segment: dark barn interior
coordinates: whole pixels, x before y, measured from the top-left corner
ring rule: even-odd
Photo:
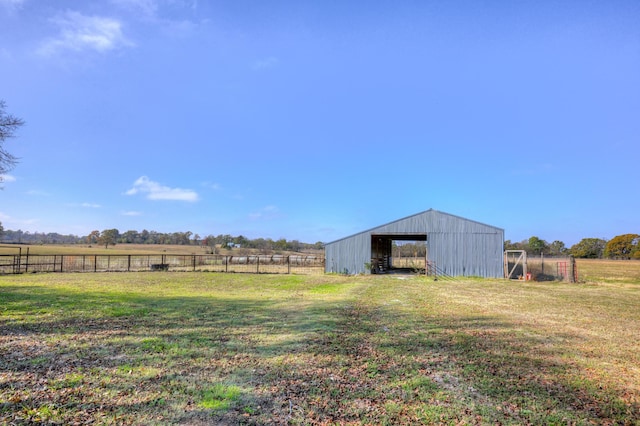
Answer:
[[[405,273],[418,272],[414,268],[402,267],[394,265],[393,249],[394,245],[394,241],[427,241],[427,234],[371,234],[371,273],[377,274],[394,273]],[[424,263],[427,264],[427,259],[425,255]]]

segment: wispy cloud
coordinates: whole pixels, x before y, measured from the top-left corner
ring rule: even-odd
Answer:
[[[14,176],[6,174],[0,174],[0,182],[4,182],[6,183],[11,182],[15,182],[16,180],[16,178]]]
[[[124,211],[120,213],[122,214],[120,215],[134,217],[138,216],[142,216],[142,212],[134,211]]]
[[[275,206],[269,205],[256,212],[248,214],[251,220],[266,220],[273,219],[277,218],[281,216],[279,209]]]
[[[0,222],[3,222],[3,226],[8,229],[11,228],[19,228],[21,227],[35,224],[40,221],[36,219],[24,219],[20,220],[12,218],[11,216],[4,213],[0,211]]]
[[[186,37],[192,35],[194,30],[198,28],[199,24],[187,18],[179,19],[176,14],[180,11],[188,10],[188,13],[191,17],[197,8],[197,2],[167,0],[163,1],[157,0],[111,0],[111,3],[115,5],[137,20],[157,26],[165,34],[172,37]],[[166,17],[167,13],[163,14],[161,8],[167,9],[168,5],[172,12],[170,19]]]
[[[25,0],[0,0],[0,7],[4,8],[10,12],[12,12],[20,8],[25,2]]]
[[[219,183],[207,181],[206,182],[202,182],[202,186],[205,188],[215,190],[213,191],[218,191],[222,189],[222,187]]]
[[[61,51],[69,50],[78,52],[85,51],[96,51],[101,53],[120,48],[134,46],[124,35],[122,29],[122,23],[118,20],[112,18],[96,16],[88,16],[72,10],[51,19],[60,29],[59,35],[46,41],[39,50],[41,55],[49,56]]]
[[[156,19],[157,15],[158,8],[158,4],[156,0],[111,0],[111,3],[126,10],[137,14],[143,18],[148,19]]]
[[[139,193],[146,194],[146,198],[150,200],[168,200],[192,202],[198,201],[199,197],[197,193],[190,189],[172,188],[151,180],[146,176],[142,176],[135,181],[132,188],[125,192],[126,195],[134,195]]]
[[[38,190],[30,190],[26,192],[27,195],[36,196],[50,196],[51,194],[47,193],[49,192]]]
[[[81,207],[88,208],[99,208],[103,207],[99,204],[85,202],[81,204]]]
[[[256,61],[252,64],[252,68],[255,70],[260,70],[272,68],[278,65],[279,61],[276,57],[272,56],[270,56],[270,57]]]

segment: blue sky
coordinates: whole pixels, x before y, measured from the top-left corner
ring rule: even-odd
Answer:
[[[0,221],[6,229],[86,235],[93,230],[108,229],[238,235],[309,242],[330,241],[431,208],[504,228],[506,240],[519,241],[534,235],[549,241],[562,240],[568,247],[586,237],[607,238],[640,230],[640,185],[637,177],[640,155],[640,1],[406,1],[82,0],[0,0],[0,94],[9,112],[26,120],[16,139],[5,142],[5,148],[22,160],[5,178],[0,196]]]

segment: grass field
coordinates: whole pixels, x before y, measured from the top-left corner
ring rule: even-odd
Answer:
[[[582,284],[521,282],[474,279],[435,282],[424,277],[263,275],[192,273],[35,274],[0,276],[0,423],[101,424],[547,424],[640,424],[640,278],[632,276],[608,279],[611,265],[588,265],[592,279]]]

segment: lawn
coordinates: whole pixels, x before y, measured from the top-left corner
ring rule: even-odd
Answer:
[[[603,282],[596,279],[582,284],[521,282],[474,279],[435,281],[424,277],[263,275],[171,272],[167,273],[50,274],[0,275],[0,423],[81,424],[89,419],[95,424],[536,424],[640,424],[640,282],[636,278]]]

